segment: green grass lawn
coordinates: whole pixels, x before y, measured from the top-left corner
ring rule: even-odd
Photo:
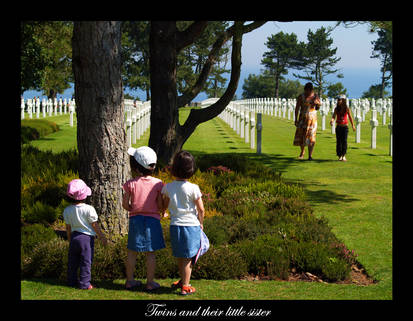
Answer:
[[[392,299],[392,157],[388,156],[389,148],[389,131],[387,126],[379,126],[377,132],[377,149],[370,149],[370,126],[368,120],[362,125],[362,139],[360,144],[355,143],[355,134],[349,129],[347,162],[338,162],[335,153],[335,137],[327,124],[325,131],[321,131],[321,119],[319,115],[319,127],[316,146],[313,155],[314,161],[298,160],[299,148],[292,145],[295,128],[290,120],[276,118],[263,115],[263,138],[262,155],[258,155],[226,124],[221,119],[216,118],[199,126],[183,147],[195,154],[210,153],[239,153],[261,161],[281,172],[285,180],[301,184],[317,216],[326,216],[334,232],[347,246],[358,254],[358,259],[372,277],[379,282],[369,286],[312,283],[308,282],[260,281],[255,282],[235,280],[218,281],[210,280],[192,280],[191,283],[197,288],[198,292],[186,299],[196,300],[200,299],[227,300],[233,299],[264,300],[293,299],[297,300],[316,299],[366,300],[377,299]],[[177,300],[183,298],[169,289],[169,284],[174,280],[158,280],[162,287],[158,294],[149,294],[142,291],[130,292],[123,289],[124,280],[94,282],[98,288],[92,291],[83,291],[67,287],[61,282],[54,280],[38,280],[33,279],[21,281],[21,299],[112,299]],[[61,130],[31,144],[43,149],[50,149],[57,151],[76,147],[76,127],[69,127],[69,115],[46,118],[59,124]],[[135,146],[146,145],[150,134],[148,130]],[[188,109],[181,111],[181,123],[188,115]]]

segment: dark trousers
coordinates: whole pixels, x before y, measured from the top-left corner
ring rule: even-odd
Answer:
[[[78,286],[82,289],[86,289],[90,286],[91,276],[91,267],[93,258],[94,250],[94,236],[92,236],[81,233],[75,231],[71,234],[71,238],[69,247],[68,262],[67,281],[70,286]],[[79,279],[78,276],[78,269],[79,271]]]
[[[347,143],[348,131],[348,127],[346,126],[337,126],[335,132],[336,130],[336,150],[337,156],[339,156],[340,157],[345,155],[347,151]]]

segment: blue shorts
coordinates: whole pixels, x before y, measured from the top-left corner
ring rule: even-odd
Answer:
[[[136,215],[129,219],[129,226],[128,241],[127,248],[134,251],[139,252],[152,252],[160,249],[165,248],[165,246],[162,229],[161,225],[159,220],[152,217],[140,215]]]
[[[194,257],[197,253],[200,247],[201,237],[201,230],[200,226],[184,226],[170,225],[170,239],[172,248],[172,252],[174,257],[185,258],[190,258]]]

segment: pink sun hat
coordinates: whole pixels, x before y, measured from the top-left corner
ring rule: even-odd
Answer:
[[[72,198],[76,200],[82,200],[86,199],[86,197],[91,195],[91,189],[87,186],[83,180],[79,179],[73,179],[73,180],[69,182],[67,190],[67,195]]]

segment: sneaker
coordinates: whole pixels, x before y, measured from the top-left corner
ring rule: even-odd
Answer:
[[[344,155],[342,158],[342,161],[347,161]]]

